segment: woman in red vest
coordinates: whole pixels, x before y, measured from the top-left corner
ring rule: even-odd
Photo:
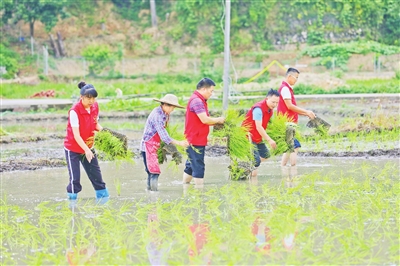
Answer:
[[[77,200],[77,195],[82,189],[80,181],[80,163],[83,166],[95,190],[97,200],[104,202],[108,201],[109,194],[102,176],[98,161],[93,148],[95,132],[102,130],[102,126],[98,122],[99,107],[96,101],[98,94],[96,90],[92,84],[87,84],[83,81],[78,84],[80,91],[80,100],[69,111],[68,118],[67,133],[64,142],[64,146],[68,170],[69,170],[69,183],[67,187],[67,192],[69,200]]]
[[[188,159],[185,166],[183,177],[183,183],[190,183],[193,178],[196,185],[203,185],[204,181],[203,181],[205,169],[204,159],[205,153],[205,147],[207,144],[207,140],[209,132],[209,127],[216,124],[220,124],[224,123],[225,119],[224,117],[213,118],[209,116],[207,101],[211,96],[216,85],[212,79],[204,78],[197,84],[197,88],[190,98],[186,108],[185,131],[185,135],[190,145],[187,149]]]
[[[315,115],[312,111],[301,108],[297,106],[296,101],[293,90],[293,87],[297,81],[300,73],[297,69],[293,68],[289,68],[287,71],[285,80],[282,83],[279,89],[280,97],[277,110],[278,110],[278,113],[285,115],[294,123],[298,124],[298,114],[307,116],[311,119],[315,119]],[[292,166],[296,165],[297,159],[297,153],[301,145],[297,139],[294,139],[294,152],[290,153],[290,152],[285,153],[282,158],[281,165],[285,166],[290,158],[290,163]]]
[[[257,169],[260,165],[261,161],[264,161],[270,157],[270,154],[264,142],[264,140],[268,142],[270,146],[274,149],[276,148],[276,144],[274,140],[270,138],[266,132],[266,129],[269,121],[273,114],[273,110],[278,104],[279,98],[279,94],[277,90],[270,89],[265,99],[253,105],[246,115],[242,125],[248,129],[251,140],[254,145],[254,157],[255,163],[254,165],[256,169],[252,171],[252,177],[257,177]]]

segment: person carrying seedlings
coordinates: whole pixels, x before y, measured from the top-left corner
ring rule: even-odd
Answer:
[[[310,110],[303,109],[297,106],[293,88],[299,77],[300,72],[294,68],[289,68],[286,73],[285,81],[284,79],[279,89],[280,96],[277,110],[279,114],[285,115],[290,121],[296,124],[298,123],[298,114],[307,116],[311,119],[315,119],[315,114]],[[294,152],[289,151],[283,154],[281,162],[281,166],[285,166],[290,158],[290,163],[292,166],[296,165],[297,159],[297,155],[298,151],[301,146],[300,142],[294,137]]]
[[[185,135],[190,145],[187,149],[188,159],[186,162],[183,177],[183,183],[190,183],[193,178],[196,185],[200,186],[204,184],[204,179],[205,165],[204,161],[205,151],[205,147],[207,143],[209,131],[209,127],[218,124],[223,124],[226,118],[222,117],[218,117],[214,118],[210,117],[208,110],[207,101],[213,93],[216,84],[210,78],[203,78],[198,83],[194,92],[190,98],[186,107],[185,128]]]
[[[254,165],[255,169],[252,171],[251,176],[256,178],[257,174],[257,169],[260,165],[262,161],[264,161],[270,157],[270,154],[268,149],[264,142],[267,141],[271,147],[271,148],[275,149],[277,145],[273,139],[266,133],[266,129],[269,121],[273,114],[273,109],[278,105],[279,99],[279,94],[277,90],[270,89],[267,94],[266,98],[259,102],[255,103],[247,113],[243,122],[242,125],[248,129],[249,133],[249,137],[254,145]]]
[[[186,140],[180,141],[172,139],[169,135],[165,127],[167,126],[171,112],[176,108],[185,108],[179,104],[177,96],[171,94],[167,94],[161,99],[153,99],[161,103],[158,107],[154,108],[148,117],[145,126],[140,148],[144,163],[145,169],[148,175],[147,184],[147,189],[153,191],[158,191],[158,178],[161,172],[160,170],[157,151],[160,147],[161,140],[167,144],[179,145],[185,148],[189,145]]]
[[[69,110],[66,136],[64,142],[65,153],[69,175],[69,183],[67,187],[67,195],[70,200],[77,200],[77,195],[82,189],[80,181],[80,163],[81,163],[91,182],[95,190],[96,199],[103,202],[109,199],[109,193],[103,180],[101,172],[94,148],[94,136],[96,131],[102,130],[102,126],[98,123],[99,107],[96,98],[98,94],[96,90],[92,84],[87,84],[82,80],[78,85],[80,92],[80,100]]]

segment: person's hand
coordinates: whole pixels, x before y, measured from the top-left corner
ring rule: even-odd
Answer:
[[[276,149],[277,146],[275,141],[271,139],[269,140],[268,141],[269,145],[274,149]]]
[[[311,119],[313,119],[317,116],[314,114],[315,113],[309,110],[307,110],[306,115]]]
[[[93,152],[89,149],[88,148],[85,152],[86,159],[87,159],[90,164],[91,160],[95,157],[94,156]]]
[[[185,148],[186,148],[190,145],[189,144],[187,140],[181,140],[183,141],[179,141],[178,144],[179,145]]]
[[[223,124],[225,122],[225,118],[223,117],[218,117],[217,120],[217,124]]]

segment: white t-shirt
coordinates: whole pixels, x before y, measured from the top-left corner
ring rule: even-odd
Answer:
[[[79,120],[77,114],[74,110],[71,110],[69,114],[70,118],[70,121],[71,127],[78,127],[79,129]],[[90,115],[90,108],[85,110],[89,111],[88,112]]]
[[[281,91],[281,95],[283,99],[291,99],[291,94],[289,89],[286,85],[285,87],[283,87]]]

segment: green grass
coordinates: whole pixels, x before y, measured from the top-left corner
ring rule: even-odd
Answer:
[[[97,89],[99,94],[98,98],[114,98],[116,95],[115,90],[119,87],[123,92],[123,96],[134,97],[138,95],[157,98],[162,96],[167,93],[173,93],[180,97],[189,97],[195,89],[196,84],[200,78],[192,79],[185,79],[177,75],[158,75],[142,82],[138,82],[133,80],[127,81],[110,81],[86,79],[86,83],[92,83]],[[400,91],[399,84],[399,80],[395,78],[391,79],[378,79],[359,80],[350,80],[346,81],[346,86],[338,87],[334,89],[327,90],[316,86],[301,84],[296,85],[296,92],[298,95],[305,94],[322,94],[331,93],[335,94],[352,93],[397,93]],[[3,84],[0,96],[5,99],[23,99],[28,98],[36,92],[51,90],[56,90],[55,98],[75,98],[79,96],[79,90],[76,84],[71,82],[66,83],[41,82],[37,85],[11,84]],[[222,92],[221,81],[215,80],[217,84],[216,92]],[[264,95],[264,92],[259,92],[260,95]],[[128,102],[128,104],[134,104],[134,102]]]

